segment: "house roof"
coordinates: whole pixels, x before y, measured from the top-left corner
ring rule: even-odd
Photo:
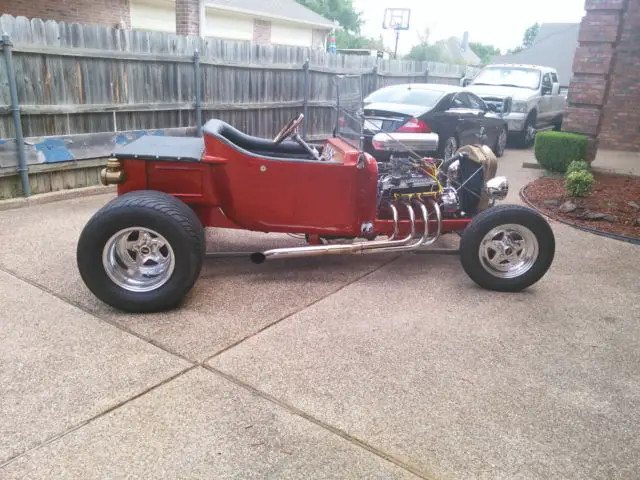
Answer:
[[[304,24],[327,29],[331,29],[335,27],[333,21],[325,18],[293,0],[205,0],[206,7],[211,8],[247,14],[267,19],[281,20],[296,23]]]
[[[580,24],[561,23],[547,24],[542,24],[532,46],[518,53],[494,57],[493,63],[510,63],[542,65],[554,68],[558,71],[560,85],[567,88],[573,75],[573,61],[578,43]]]
[[[459,38],[451,37],[448,39],[439,41],[436,43],[440,48],[445,57],[456,63],[461,62],[470,65],[478,65],[481,63],[481,59],[469,48],[465,49],[462,48],[462,42]]]

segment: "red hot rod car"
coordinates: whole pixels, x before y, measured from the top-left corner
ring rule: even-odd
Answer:
[[[145,136],[117,150],[102,173],[103,184],[118,184],[118,196],[90,218],[79,239],[77,250],[78,270],[89,289],[103,302],[124,311],[147,312],[172,308],[178,305],[197,280],[206,251],[204,226],[304,235],[310,245],[252,253],[250,257],[254,263],[283,258],[337,254],[419,251],[432,245],[441,235],[455,232],[461,235],[459,254],[466,273],[482,287],[500,291],[519,291],[535,283],[548,271],[554,257],[555,241],[550,225],[536,212],[518,205],[493,205],[507,196],[508,184],[504,177],[495,177],[497,160],[488,147],[464,146],[453,158],[442,160],[415,157],[413,151],[434,151],[437,147],[437,135],[381,134],[372,139],[375,147],[392,153],[390,162],[383,164],[342,138],[334,137],[317,146],[308,145],[297,133],[302,115],[287,124],[273,141],[248,136],[220,120],[212,120],[205,124],[203,138]]]

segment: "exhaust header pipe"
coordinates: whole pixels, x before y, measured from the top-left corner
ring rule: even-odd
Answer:
[[[253,263],[259,264],[272,259],[294,258],[340,254],[358,254],[391,252],[410,251],[434,243],[440,235],[441,227],[441,216],[439,207],[435,201],[429,199],[437,215],[438,227],[437,235],[429,240],[428,217],[428,211],[424,203],[417,201],[425,227],[423,235],[416,241],[412,241],[416,234],[414,209],[410,203],[403,203],[407,210],[410,222],[410,232],[405,238],[397,240],[399,219],[397,210],[394,205],[389,205],[392,212],[394,224],[394,233],[389,239],[376,241],[360,242],[348,245],[326,245],[275,249],[251,254],[250,258]]]

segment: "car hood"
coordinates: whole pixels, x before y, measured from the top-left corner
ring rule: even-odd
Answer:
[[[371,111],[377,111],[395,113],[411,116],[420,116],[431,108],[419,105],[388,103],[371,103],[364,106],[365,114],[367,114]]]
[[[536,96],[537,92],[533,90],[524,88],[510,87],[499,86],[481,85],[475,86],[472,84],[467,87],[468,90],[481,97],[498,97],[503,98],[508,97],[512,97],[513,100],[526,101],[532,97]]]

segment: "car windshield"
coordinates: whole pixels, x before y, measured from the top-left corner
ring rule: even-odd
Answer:
[[[490,67],[484,69],[476,78],[473,82],[473,85],[483,85],[506,86],[524,88],[536,90],[539,88],[541,75],[539,70],[523,68],[501,67]]]
[[[435,106],[439,99],[443,96],[442,92],[435,90],[421,89],[417,89],[410,87],[396,87],[394,88],[384,88],[373,93],[365,99],[365,103],[391,103],[413,105],[418,105],[428,107]]]

